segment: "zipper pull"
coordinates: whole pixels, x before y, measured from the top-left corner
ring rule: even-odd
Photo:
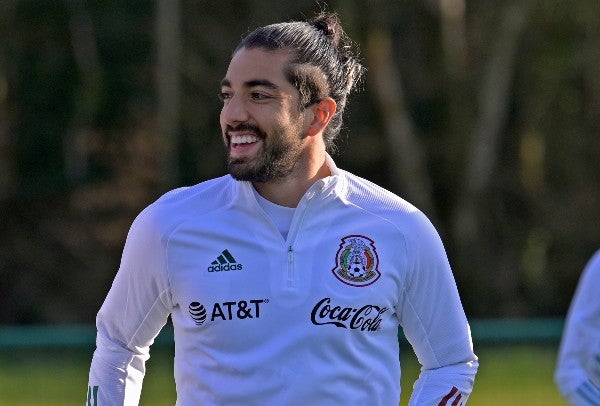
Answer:
[[[293,249],[291,245],[288,248],[288,262],[293,262]]]

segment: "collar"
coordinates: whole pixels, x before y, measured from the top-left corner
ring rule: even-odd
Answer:
[[[318,195],[324,197],[333,194],[340,197],[345,196],[348,182],[346,172],[338,168],[333,159],[327,152],[326,155],[326,164],[330,170],[331,174],[330,176],[317,180],[306,192],[304,197],[311,199]],[[237,193],[242,195],[247,199],[256,200],[254,193],[254,188],[250,181],[238,181],[229,175],[230,179],[233,181],[233,188],[237,190]]]

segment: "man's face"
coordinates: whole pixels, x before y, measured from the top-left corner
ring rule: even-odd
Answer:
[[[228,169],[235,179],[256,182],[267,182],[280,180],[293,175],[294,169],[302,154],[307,123],[306,113],[299,110],[299,92],[285,79],[284,70],[290,57],[289,53],[282,51],[269,52],[261,48],[246,49],[242,48],[234,54],[225,77],[222,81],[221,94],[223,105],[220,116],[220,122],[223,138],[228,154]]]

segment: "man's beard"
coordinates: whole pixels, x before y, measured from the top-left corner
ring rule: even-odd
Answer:
[[[229,172],[235,180],[262,183],[272,182],[284,179],[293,173],[294,168],[299,159],[302,149],[302,139],[299,133],[291,127],[281,129],[274,133],[267,136],[262,130],[255,126],[249,125],[243,125],[236,128],[236,130],[244,129],[253,131],[262,141],[261,149],[252,157],[232,158],[228,152],[228,168]]]

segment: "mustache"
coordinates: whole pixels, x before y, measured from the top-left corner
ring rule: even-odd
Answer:
[[[266,134],[258,127],[254,125],[246,123],[241,124],[234,127],[229,125],[227,125],[225,129],[225,133],[229,138],[230,136],[230,132],[241,132],[239,131],[251,132],[253,133],[260,138],[265,138]]]

